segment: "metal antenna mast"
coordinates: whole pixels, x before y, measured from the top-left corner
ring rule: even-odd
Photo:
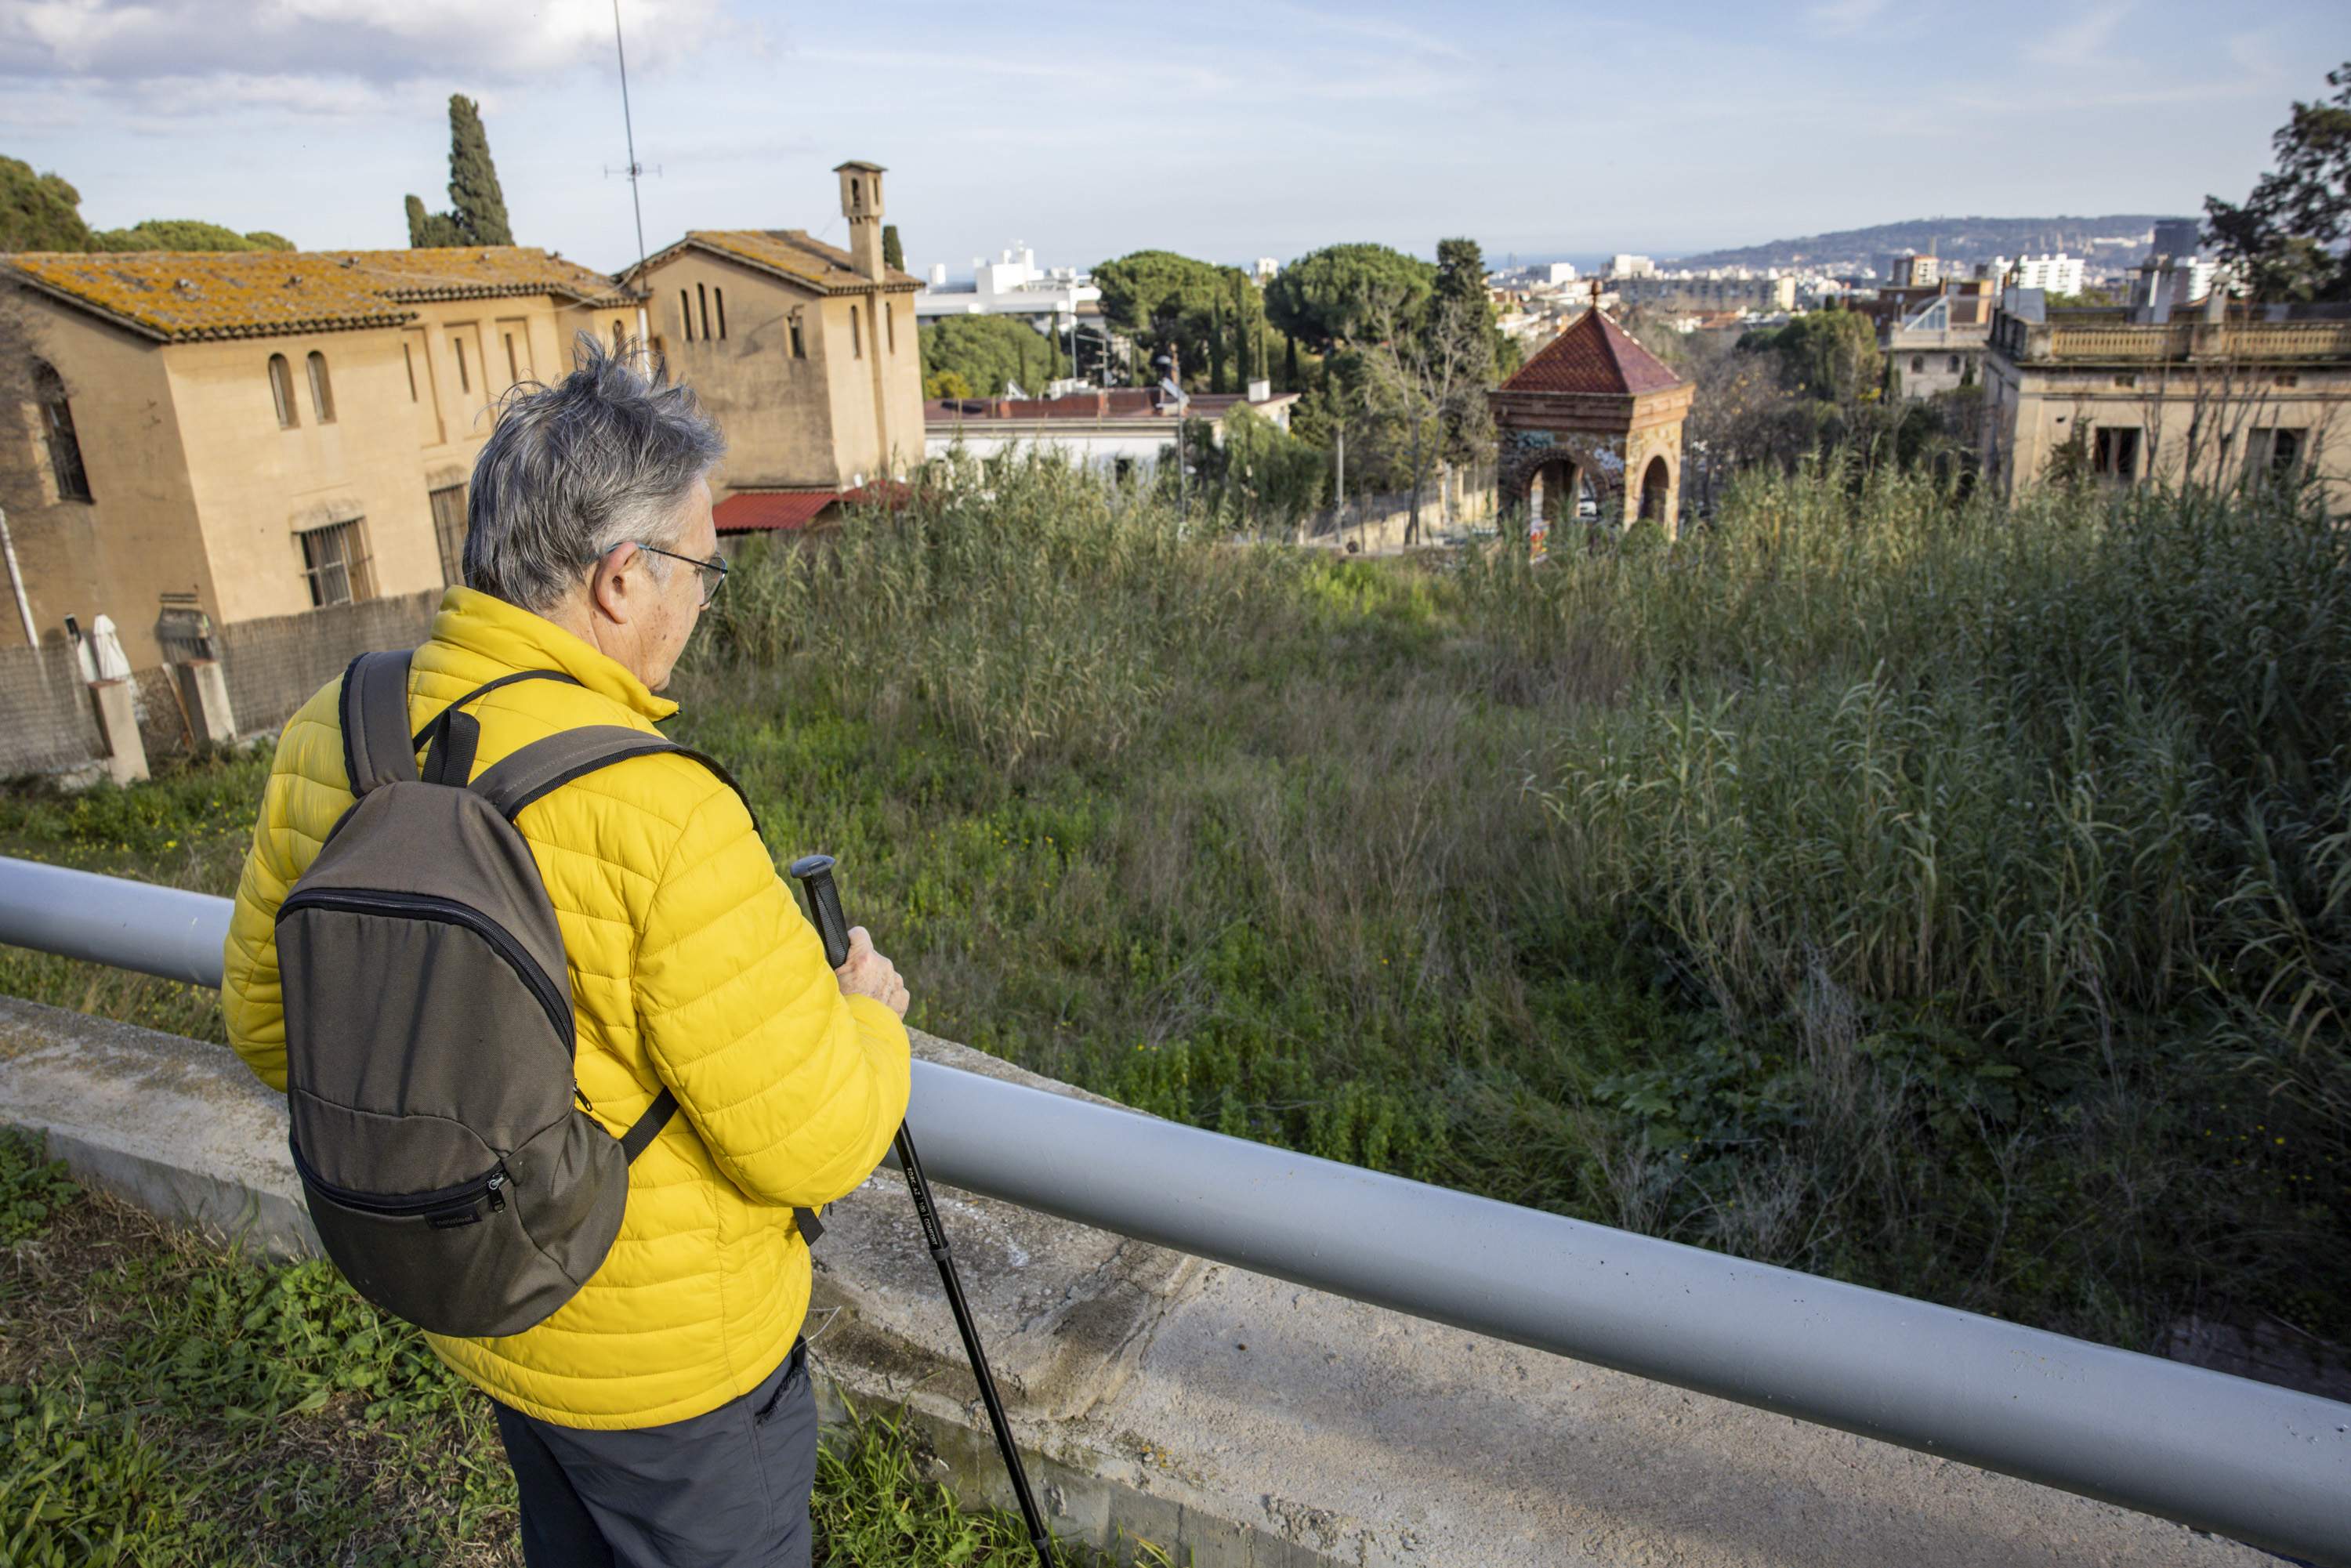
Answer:
[[[626,78],[625,53],[622,38],[619,0],[613,0],[616,53],[618,57],[629,162],[625,170],[630,182],[637,237],[639,241],[641,282],[646,251],[643,225],[641,198],[638,188],[640,177],[644,172],[634,152],[632,126]]]

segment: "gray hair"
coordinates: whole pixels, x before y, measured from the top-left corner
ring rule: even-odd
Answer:
[[[463,565],[467,585],[537,612],[560,602],[596,560],[625,540],[663,548],[676,541],[685,494],[715,466],[724,451],[724,439],[685,386],[671,383],[658,361],[646,373],[581,332],[571,373],[554,385],[519,385],[503,404],[491,436],[474,465]],[[665,579],[669,562],[653,556],[647,566]]]

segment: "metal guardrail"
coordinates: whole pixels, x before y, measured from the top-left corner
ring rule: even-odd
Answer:
[[[1400,1312],[2046,1484],[2324,1563],[2351,1565],[2351,1405],[1421,1184],[920,1061],[915,1063],[913,1108],[933,1176],[967,1190]],[[0,941],[210,987],[219,985],[228,900],[0,857]]]

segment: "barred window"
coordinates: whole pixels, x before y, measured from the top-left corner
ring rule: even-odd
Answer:
[[[374,596],[361,519],[352,519],[298,533],[303,559],[303,571],[308,586],[313,608],[349,603]]]
[[[89,502],[92,497],[62,377],[47,362],[36,361],[35,365],[36,393],[42,411],[42,423],[58,499]]]

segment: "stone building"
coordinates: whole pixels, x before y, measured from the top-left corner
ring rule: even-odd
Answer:
[[[2231,305],[2216,294],[2185,317],[2151,320],[2148,308],[2030,311],[2024,300],[1996,313],[1984,361],[1983,472],[2001,495],[2012,497],[2055,468],[2074,467],[2116,485],[2317,481],[2332,514],[2351,513],[2351,319],[2341,308]]]
[[[1639,344],[1598,308],[1586,311],[1489,396],[1499,443],[1498,481],[1504,507],[1524,507],[1544,523],[1562,524],[1579,518],[1620,528],[1644,517],[1656,520],[1671,534],[1678,524],[1683,427],[1696,389]]]
[[[799,229],[693,231],[622,275],[624,284],[643,286],[654,343],[677,376],[691,384],[727,434],[728,453],[713,482],[722,531],[736,514],[773,509],[758,497],[797,494],[831,496],[911,472],[925,460],[925,416],[914,298],[921,281],[883,263],[883,168],[853,161],[837,167],[849,247],[827,246]]]
[[[37,397],[28,440],[0,456],[20,614],[0,615],[0,646],[59,640],[65,617],[111,616],[134,667],[157,664],[163,609],[224,625],[439,588],[456,578],[467,479],[499,400],[512,385],[561,371],[577,331],[621,340],[636,332],[636,301],[605,276],[531,247],[350,252],[21,254],[0,259],[0,283],[12,283],[32,320]]]

